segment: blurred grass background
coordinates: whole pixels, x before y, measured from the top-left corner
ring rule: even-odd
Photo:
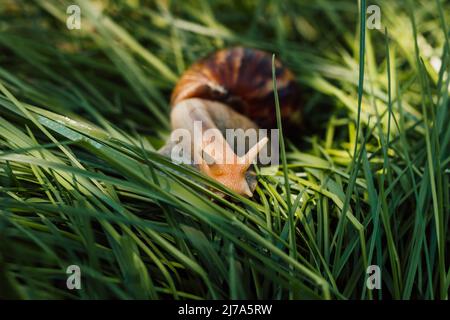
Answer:
[[[448,1],[281,1],[267,0],[221,1],[161,1],[127,0],[77,1],[5,0],[0,2],[0,297],[28,299],[138,299],[232,298],[251,299],[447,299],[450,280],[448,244],[449,208],[449,63],[449,32],[450,6]],[[282,166],[275,176],[261,175],[254,199],[243,199],[188,168],[174,164],[155,153],[169,135],[169,95],[179,75],[194,61],[217,49],[234,45],[258,48],[274,53],[294,71],[301,85],[305,125],[286,139],[286,182]],[[365,25],[365,7],[374,4],[381,7],[382,30],[360,28]],[[66,267],[79,264],[82,274],[82,290],[66,289]],[[73,3],[81,7],[81,30],[66,29],[66,8]],[[382,289],[366,290],[367,267],[375,264],[381,268]],[[225,199],[217,197],[210,189],[218,189],[230,196]]]

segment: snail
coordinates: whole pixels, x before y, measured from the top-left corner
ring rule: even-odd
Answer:
[[[272,58],[269,53],[259,50],[240,47],[234,47],[217,51],[194,64],[182,74],[171,95],[171,125],[173,131],[183,129],[195,136],[195,124],[200,123],[202,132],[209,130],[214,132],[214,139],[201,135],[194,138],[191,154],[199,160],[196,166],[198,170],[241,195],[251,197],[256,185],[256,178],[250,167],[268,141],[267,136],[252,145],[246,145],[245,155],[237,155],[224,137],[226,129],[239,129],[243,130],[265,128],[270,129],[276,127],[272,73]],[[279,60],[275,60],[275,71],[282,119],[294,124],[300,121],[300,111],[297,106],[298,88],[291,71],[284,67]],[[172,139],[158,152],[168,156],[173,150],[175,143]]]

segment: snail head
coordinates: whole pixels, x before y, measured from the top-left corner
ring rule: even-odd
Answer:
[[[247,172],[250,167],[255,161],[259,153],[266,145],[268,141],[268,137],[264,137],[257,143],[243,156],[237,156],[229,146],[225,140],[223,140],[223,144],[214,144],[213,148],[206,151],[203,149],[199,170],[208,176],[224,185],[238,194],[249,197],[253,195],[252,190],[246,178]],[[225,150],[226,155],[222,156]]]

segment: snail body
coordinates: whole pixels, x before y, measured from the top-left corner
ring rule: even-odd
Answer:
[[[197,167],[200,171],[223,184],[239,194],[250,197],[255,186],[256,182],[249,169],[260,151],[264,148],[268,141],[267,136],[247,148],[245,154],[238,156],[224,138],[225,130],[230,129],[243,129],[274,128],[276,123],[274,104],[272,72],[272,56],[267,53],[259,50],[237,47],[218,51],[192,65],[181,77],[174,89],[171,98],[171,125],[173,130],[182,129],[192,133],[194,137],[192,154],[196,155],[200,160]],[[300,111],[296,106],[298,90],[292,73],[277,60],[275,62],[277,87],[280,100],[282,118],[290,121],[299,120]],[[214,139],[205,136],[195,137],[195,125],[201,123],[201,129],[215,132]],[[169,154],[173,145],[169,144],[160,151],[164,154]]]

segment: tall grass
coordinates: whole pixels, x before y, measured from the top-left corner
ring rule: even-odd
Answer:
[[[366,29],[365,1],[192,1],[40,1],[1,1],[0,7],[0,298],[147,299],[203,299],[207,298],[260,299],[448,299],[450,276],[448,247],[450,134],[449,122],[450,54],[448,22],[450,13],[448,1],[375,1],[381,8],[382,30]],[[195,60],[216,49],[237,44],[273,52],[294,71],[301,86],[305,125],[292,135],[282,137],[282,164],[275,175],[265,175],[265,168],[259,168],[258,185],[254,199],[242,198],[188,167],[175,164],[155,152],[169,135],[168,98],[178,76]],[[66,29],[66,7],[74,2],[81,6],[82,30]],[[82,290],[66,289],[67,266],[79,265],[82,273]],[[367,269],[371,264],[381,267],[382,289],[367,290]],[[275,95],[273,113],[275,118],[280,105]],[[213,190],[219,190],[228,197],[221,198]]]

